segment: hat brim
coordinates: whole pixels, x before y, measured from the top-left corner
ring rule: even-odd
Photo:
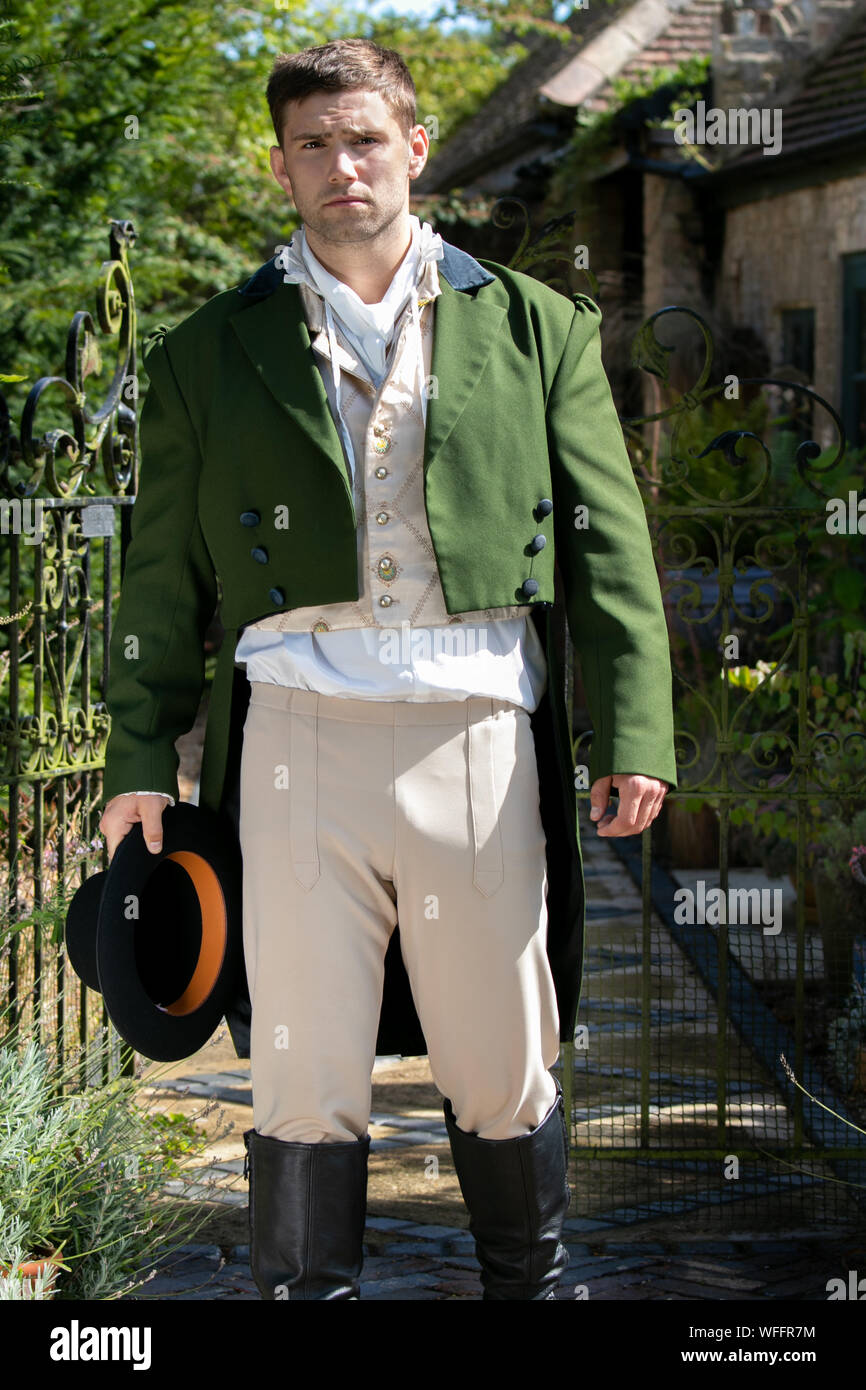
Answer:
[[[163,844],[158,856],[146,849],[141,823],[134,824],[117,848],[104,885],[97,926],[95,955],[99,986],[114,1027],[134,1049],[153,1061],[176,1061],[191,1055],[206,1043],[216,1029],[234,993],[243,958],[242,925],[242,887],[240,846],[219,818],[203,808],[181,803],[162,812]],[[136,913],[146,895],[147,886],[161,863],[168,860],[188,874],[201,912],[201,944],[192,974],[177,997],[155,1001],[143,982],[136,954]]]
[[[70,964],[76,975],[92,990],[99,991],[100,986],[96,958],[96,930],[103,891],[107,875],[104,870],[90,875],[77,889],[68,906],[64,931],[65,947]]]

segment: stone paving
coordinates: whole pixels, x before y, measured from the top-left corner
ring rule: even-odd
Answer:
[[[582,1190],[581,1214],[575,1213],[575,1197],[563,1235],[571,1259],[556,1296],[561,1300],[827,1300],[827,1281],[866,1267],[866,1241],[838,1228],[818,1231],[807,1218],[798,1230],[744,1231],[720,1240],[702,1218],[699,1163],[681,1162],[664,1201],[629,1207],[627,1193]],[[588,1023],[593,1045],[588,1053],[575,1052],[575,1115],[578,1144],[635,1144],[640,1136],[640,1055],[641,920],[639,893],[612,850],[588,828],[583,838],[591,924],[580,1019]],[[653,930],[652,1139],[670,1144],[698,1135],[705,1144],[711,1113],[716,1037],[714,1002],[664,931]],[[378,1214],[367,1216],[361,1298],[383,1300],[481,1298],[481,1287],[473,1240],[465,1228],[423,1223]],[[252,1124],[249,1063],[239,1060],[231,1067],[212,1072],[196,1070],[151,1080],[153,1093],[180,1094],[223,1102],[235,1117],[233,1133],[211,1152],[209,1165],[191,1176],[201,1182],[167,1184],[169,1190],[244,1209],[247,1204],[241,1132]],[[258,1299],[244,1244],[189,1246],[160,1262],[153,1277],[130,1297],[138,1299]],[[787,1133],[789,1118],[768,1076],[764,1081],[753,1057],[740,1054],[740,1038],[730,1035],[729,1057],[749,1079],[741,1084],[729,1075],[729,1114],[735,1111],[753,1139],[779,1139]],[[371,1153],[448,1146],[442,1112],[421,1108],[406,1116],[374,1110],[370,1120]],[[764,1177],[747,1190],[772,1196],[773,1181]],[[377,1057],[374,1075],[397,1065],[402,1059]],[[668,1218],[680,1212],[679,1234]]]
[[[558,1300],[760,1301],[765,1300],[826,1301],[828,1280],[847,1277],[859,1257],[852,1238],[831,1240],[805,1234],[776,1239],[759,1238],[656,1241],[601,1239],[611,1233],[622,1236],[621,1228],[601,1230],[601,1223],[576,1222],[566,1222],[565,1243],[571,1259],[555,1295]],[[461,1229],[408,1223],[381,1217],[368,1219],[361,1287],[361,1300],[481,1299],[481,1284],[471,1236]],[[227,1250],[198,1244],[180,1250],[133,1296],[137,1299],[217,1299],[260,1300],[248,1264],[248,1245]],[[866,1256],[866,1241],[860,1240],[860,1269]],[[370,1253],[370,1239],[376,1238],[377,1254]],[[587,1223],[596,1228],[592,1233],[582,1230]]]

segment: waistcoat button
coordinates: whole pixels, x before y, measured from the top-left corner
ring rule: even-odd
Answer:
[[[385,467],[381,465],[375,469],[375,477],[378,479],[384,479],[388,474],[389,470]]]
[[[379,603],[381,607],[390,607],[394,601],[391,595],[385,594],[379,598]]]
[[[548,539],[542,534],[537,534],[530,543],[530,549],[533,553],[537,553],[545,547]]]
[[[261,519],[260,515],[257,511],[251,510],[243,512],[240,516],[240,522],[245,526],[251,527],[260,524]]]
[[[522,593],[528,597],[532,596],[538,592],[539,584],[536,580],[529,578],[524,581],[522,585]]]
[[[274,604],[278,606],[283,604],[285,599],[285,592],[281,589],[276,587],[269,590],[269,597]]]
[[[379,559],[377,567],[379,578],[384,581],[392,581],[396,576],[397,571],[395,562],[390,555],[385,555]]]
[[[550,499],[544,498],[539,501],[535,510],[535,514],[539,520],[549,515],[553,509],[553,504]]]
[[[389,519],[389,514],[385,512],[379,512],[376,516],[376,521],[379,525],[383,525],[387,523]]]
[[[253,559],[260,564],[264,564],[268,563],[268,553],[266,549],[262,547],[254,547],[250,552]]]

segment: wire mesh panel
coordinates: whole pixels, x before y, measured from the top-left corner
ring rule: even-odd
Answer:
[[[727,418],[737,427],[720,429],[707,382],[713,347],[707,327],[695,314],[707,350],[697,387],[654,416],[622,421],[644,497],[668,617],[674,679],[679,783],[658,821],[638,838],[604,840],[585,819],[582,837],[588,901],[586,957],[577,1035],[563,1062],[572,1072],[573,1164],[578,1216],[614,1224],[664,1216],[683,1230],[711,1221],[728,1229],[860,1222],[866,1194],[866,872],[866,630],[849,598],[864,586],[855,495],[862,460],[846,455],[841,425],[830,405],[805,387],[770,379],[742,379]],[[826,411],[837,436],[826,449],[786,428],[785,398],[801,391]],[[655,314],[636,339],[634,363],[668,380],[654,332]],[[767,389],[766,443],[748,423],[761,417],[758,388]],[[643,426],[657,420],[674,426],[647,448]],[[576,763],[586,763],[586,719],[577,732]]]

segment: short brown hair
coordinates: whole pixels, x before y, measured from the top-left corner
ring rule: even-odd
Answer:
[[[398,53],[368,40],[355,38],[333,41],[291,54],[281,54],[276,58],[267,84],[266,95],[277,142],[281,147],[287,107],[291,102],[303,100],[315,91],[337,91],[362,88],[379,92],[398,124],[404,127],[408,136],[416,122],[416,90],[409,69]]]

